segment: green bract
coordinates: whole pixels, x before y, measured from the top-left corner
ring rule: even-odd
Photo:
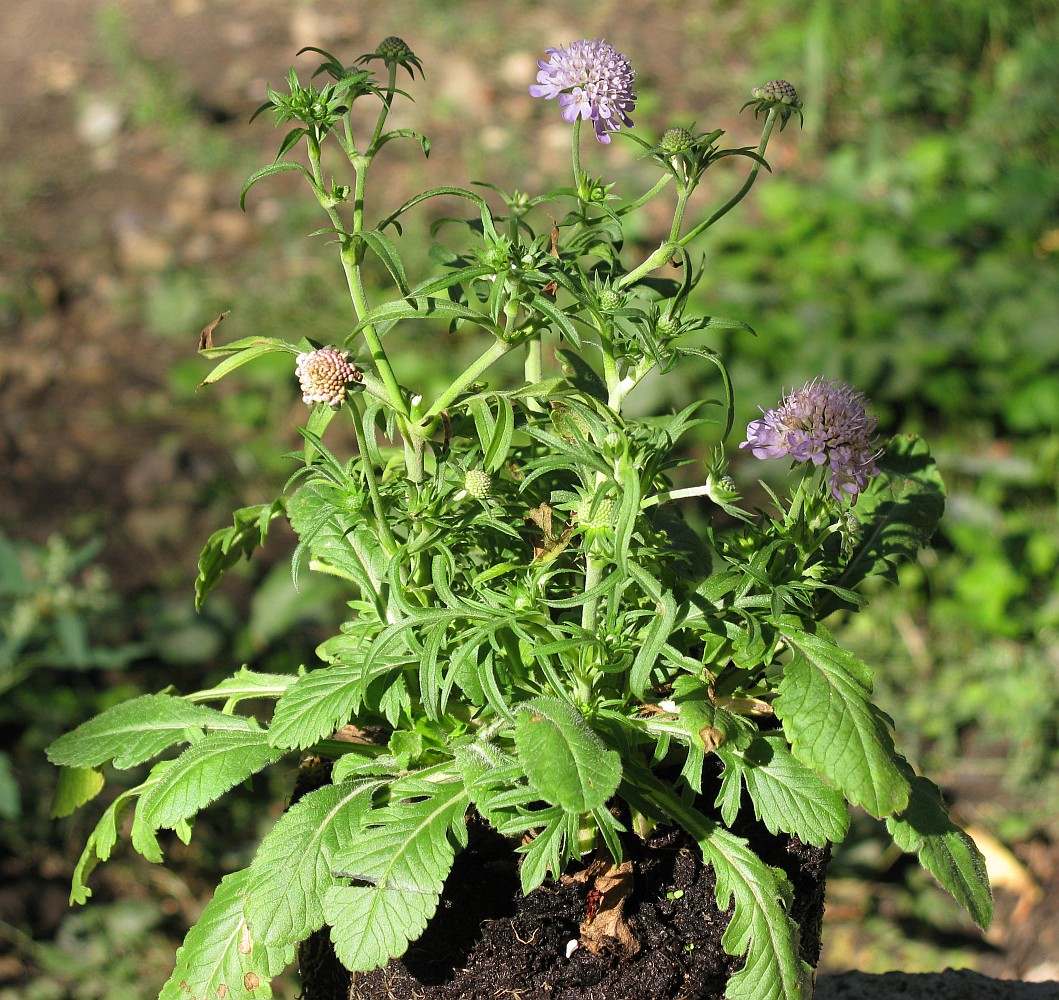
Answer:
[[[801,108],[775,82],[750,104],[766,119],[758,147],[720,148],[721,131],[668,130],[658,144],[635,138],[662,171],[656,185],[629,200],[581,171],[575,122],[573,184],[541,196],[440,186],[395,207],[374,208],[365,182],[377,154],[393,138],[426,138],[388,125],[399,65],[411,73],[420,63],[401,39],[389,38],[360,63],[382,62],[384,81],[324,53],[325,88],[303,87],[292,70],[289,97],[268,91],[277,122],[300,122],[242,192],[276,171],[300,171],[326,217],[353,302],[347,335],[332,346],[249,338],[201,352],[218,363],[206,384],[265,354],[322,355],[357,358],[359,382],[343,376],[307,414],[301,463],[284,498],[236,511],[232,526],[212,534],[199,562],[199,604],[227,570],[263,542],[273,519],[286,515],[299,539],[293,569],[325,573],[345,582],[350,614],[297,676],[241,672],[206,692],[151,694],[114,707],[55,742],[49,757],[74,773],[75,802],[99,787],[96,770],[156,762],[141,784],[119,796],[100,820],[77,867],[72,898],[84,902],[91,868],[108,858],[130,811],[133,847],[159,861],[159,828],[189,839],[195,814],[258,770],[306,751],[331,781],[302,795],[265,836],[250,867],[227,877],[182,948],[164,996],[262,997],[299,942],[328,925],[338,958],[351,970],[369,970],[402,953],[427,927],[474,811],[507,837],[524,836],[521,884],[527,893],[593,848],[622,860],[623,838],[661,823],[684,827],[715,871],[718,906],[734,906],[723,947],[748,961],[728,986],[731,997],[800,999],[809,979],[787,909],[792,888],[731,829],[745,800],[766,828],[821,845],[844,837],[852,804],[886,820],[889,829],[984,926],[992,907],[981,855],[946,815],[938,792],[896,750],[890,719],[872,702],[871,668],[835,642],[822,619],[864,604],[856,589],[869,576],[890,577],[928,541],[943,510],[943,488],[925,445],[913,438],[895,438],[876,459],[880,473],[858,498],[857,518],[830,495],[824,475],[806,475],[770,514],[744,509],[724,457],[733,421],[733,388],[724,362],[709,345],[712,332],[750,329],[742,320],[695,314],[687,302],[700,270],[687,245],[732,210],[754,183],[774,126]],[[384,334],[407,321],[426,331],[449,327],[481,342],[479,357],[434,397],[402,380],[402,359],[386,350]],[[469,213],[454,245],[436,245],[437,274],[410,275],[399,251],[403,216],[437,196],[461,199]],[[639,418],[625,414],[624,402],[644,378],[680,366],[702,367],[716,379],[716,398]],[[673,181],[674,219],[656,251],[638,260],[623,248],[624,221]],[[706,169],[731,155],[750,159],[749,175],[730,198],[687,224],[688,206]],[[323,141],[340,146],[355,170],[352,190],[323,175]],[[324,439],[331,420],[347,420],[359,447],[338,455]],[[504,385],[489,369],[512,351],[524,360],[523,379]],[[379,105],[373,131],[356,134],[349,107],[358,99]],[[376,257],[391,284],[388,296],[366,291],[361,268]],[[709,463],[689,463],[680,448],[690,431],[710,440]],[[681,500],[700,502],[707,526],[699,533],[683,518]],[[267,719],[239,709],[275,700]],[[288,159],[303,142],[306,160]]]

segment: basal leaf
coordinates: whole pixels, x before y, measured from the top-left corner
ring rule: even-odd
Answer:
[[[781,625],[779,630],[795,653],[794,659],[786,667],[773,705],[797,758],[818,771],[843,793],[850,802],[861,805],[878,818],[901,812],[908,804],[909,784],[901,770],[887,718],[870,700],[871,688],[868,666],[824,636]]]
[[[744,753],[719,751],[725,765],[718,801],[738,802],[740,781],[745,784],[757,816],[774,835],[781,830],[797,837],[804,842],[820,846],[844,839],[849,823],[849,813],[844,797],[815,771],[799,761],[792,755],[785,739],[781,733],[764,733],[757,737]],[[726,787],[732,781],[736,787],[734,792]],[[726,822],[735,817],[724,816]]]
[[[157,694],[142,696],[114,706],[56,740],[47,750],[49,760],[56,765],[86,768],[101,766],[112,760],[115,767],[123,769],[131,768],[159,754],[174,744],[186,742],[196,730],[248,731],[254,725],[246,718],[224,714],[214,709],[169,695]]]
[[[366,971],[383,965],[391,958],[404,953],[410,941],[418,937],[437,908],[443,884],[454,859],[454,847],[450,833],[451,825],[466,812],[468,801],[462,780],[434,786],[430,797],[395,801],[369,813],[361,830],[352,837],[334,862],[338,874],[364,884],[333,887],[324,894],[324,913],[339,960],[350,971]]]
[[[911,774],[911,794],[907,810],[886,820],[887,827],[899,847],[906,852],[917,854],[921,863],[952,895],[964,908],[980,928],[988,928],[993,915],[993,902],[984,859],[971,837],[949,818],[938,788],[926,778]]]
[[[324,925],[323,897],[327,890],[340,883],[332,874],[335,855],[351,841],[371,803],[371,791],[378,783],[327,785],[308,793],[287,811],[264,838],[250,867],[245,909],[249,925],[257,940],[276,946],[296,944]]]
[[[294,960],[294,946],[277,948],[254,939],[244,915],[244,898],[249,885],[249,870],[243,870],[224,877],[196,924],[189,931],[176,956],[176,968],[160,993],[159,1000],[203,1000],[221,997],[225,1000],[266,1000],[273,996],[270,980]]]
[[[790,885],[783,872],[764,863],[744,841],[685,803],[646,768],[635,766],[629,767],[621,796],[656,818],[674,820],[696,839],[706,863],[713,867],[716,878],[715,900],[722,911],[732,907],[732,917],[722,937],[722,948],[732,956],[746,955],[745,965],[729,980],[725,996],[731,1000],[804,1000],[812,971],[798,956],[798,929],[788,913],[792,895]]]
[[[142,797],[137,809],[137,817],[151,829],[174,828],[179,822],[192,816],[230,789],[280,757],[284,751],[268,744],[265,731],[259,729],[249,732],[221,732],[211,733],[191,746],[166,769],[159,782]]]
[[[568,811],[582,813],[604,804],[615,792],[621,777],[621,757],[592,731],[576,708],[567,702],[551,698],[539,698],[519,705],[514,737],[515,745],[528,780],[543,799]]]

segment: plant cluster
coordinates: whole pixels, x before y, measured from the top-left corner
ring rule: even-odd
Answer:
[[[493,186],[431,188],[369,223],[369,171],[392,140],[429,141],[413,130],[388,128],[400,69],[414,77],[422,66],[403,40],[390,37],[351,67],[320,49],[322,87],[288,76],[288,93],[270,89],[263,109],[288,128],[275,161],[250,177],[242,194],[276,172],[300,173],[327,218],[356,318],[331,344],[253,336],[217,347],[208,333],[201,353],[218,361],[206,384],[263,355],[288,353],[309,411],[299,463],[284,497],[235,512],[233,525],[212,535],[200,557],[197,602],[285,516],[300,539],[293,566],[336,577],[347,589],[349,617],[317,651],[321,663],[286,675],[240,670],[210,689],[183,695],[172,689],[117,705],[52,744],[49,754],[85,802],[99,790],[101,768],[137,769],[159,756],[140,782],[114,799],[91,836],[75,872],[72,900],[86,901],[90,870],[110,856],[129,812],[133,848],[160,862],[162,829],[189,841],[196,813],[253,774],[295,752],[328,767],[330,782],[298,798],[264,838],[250,867],[227,876],[186,940],[162,996],[270,996],[268,980],[293,960],[296,944],[324,926],[348,970],[371,970],[402,954],[431,920],[472,812],[521,845],[521,887],[527,894],[594,850],[620,864],[627,838],[673,823],[688,831],[715,872],[717,905],[733,912],[722,945],[747,962],[729,983],[729,996],[801,998],[811,973],[799,957],[788,882],[731,830],[744,801],[768,830],[820,845],[843,839],[853,805],[884,819],[898,846],[914,854],[983,926],[992,912],[981,856],[947,816],[938,791],[895,748],[890,719],[872,702],[871,669],[834,641],[823,619],[864,604],[856,588],[870,577],[889,577],[930,538],[943,507],[943,488],[924,443],[905,436],[878,448],[864,396],[832,380],[811,381],[749,427],[743,446],[762,458],[790,457],[804,472],[769,512],[746,509],[729,475],[725,451],[734,423],[733,383],[710,339],[747,324],[689,309],[689,295],[703,273],[690,245],[737,206],[758,177],[772,133],[803,111],[791,84],[772,80],[749,103],[764,123],[757,147],[724,147],[722,131],[674,125],[655,144],[628,130],[636,103],[630,62],[604,42],[588,40],[549,50],[530,94],[557,102],[572,128],[572,184],[538,196]],[[402,364],[385,339],[397,324],[414,324],[422,352],[443,326],[483,343],[479,357],[432,398],[401,380]],[[601,144],[628,138],[658,167],[657,183],[631,199],[581,169],[581,125],[587,122]],[[630,416],[624,404],[642,381],[684,368],[709,369],[716,397],[648,416]],[[469,204],[472,214],[434,225],[436,274],[408,275],[399,245],[403,217],[436,197]],[[622,240],[626,222],[649,202],[672,193],[673,222],[656,251],[630,263]],[[721,161],[750,164],[732,196],[689,220],[705,172]],[[387,270],[393,295],[371,303],[361,272],[369,255]],[[348,418],[356,453],[340,456],[323,438],[337,417]],[[324,170],[324,148],[340,150],[352,165],[354,184],[341,184]],[[708,462],[687,459],[683,444],[692,432],[712,439]],[[699,534],[680,511],[692,499],[711,515]],[[355,102],[376,103],[374,127],[358,130]],[[511,357],[522,360],[521,378],[505,375]]]

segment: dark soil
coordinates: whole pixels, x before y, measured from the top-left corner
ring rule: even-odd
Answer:
[[[512,844],[478,822],[472,825],[469,847],[458,855],[435,917],[404,957],[383,969],[355,976],[354,982],[332,961],[324,936],[311,941],[301,956],[305,1000],[340,1000],[377,997],[439,1000],[549,997],[588,1000],[647,1000],[652,997],[709,1000],[723,996],[726,982],[744,961],[725,954],[720,943],[730,915],[719,911],[714,900],[715,874],[701,862],[701,852],[685,832],[668,828],[647,843],[630,836],[625,846],[633,868],[633,888],[624,905],[624,916],[633,940],[610,937],[597,954],[581,944],[595,881],[580,865],[556,883],[548,883],[523,898]],[[830,851],[775,837],[758,827],[741,830],[768,863],[784,869],[795,888],[794,917],[802,927],[801,956],[814,967],[819,956],[824,877]]]

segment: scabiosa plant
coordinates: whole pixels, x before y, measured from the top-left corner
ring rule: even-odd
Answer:
[[[810,462],[816,466],[827,465],[830,471],[829,481],[832,494],[837,500],[850,499],[854,502],[878,470],[875,461],[880,455],[873,437],[878,420],[868,411],[864,394],[836,381],[818,378],[785,396],[778,408],[763,411],[763,417],[750,423],[747,429],[747,439],[739,447],[750,450],[757,459],[771,459],[789,457],[796,463]]]
[[[635,74],[627,58],[602,39],[590,40],[585,39],[562,47],[546,49],[547,61],[540,60],[536,84],[529,87],[531,96],[557,100],[564,120],[571,122],[581,119],[591,122],[598,141],[605,144],[611,141],[610,133],[633,125],[630,115],[635,108],[636,98],[632,90]]]
[[[161,1000],[267,998],[270,980],[300,952],[309,1000],[314,969],[335,983],[335,959],[358,976],[325,996],[377,995],[362,979],[405,953],[434,917],[456,856],[483,822],[511,843],[524,895],[576,865],[612,880],[658,826],[675,826],[696,851],[719,915],[732,914],[721,942],[728,995],[746,1000],[802,1000],[812,985],[786,874],[763,860],[800,842],[820,849],[845,837],[852,805],[872,813],[985,926],[992,908],[981,855],[946,814],[939,791],[896,750],[890,719],[872,702],[871,671],[825,628],[829,613],[863,606],[857,587],[872,575],[889,577],[929,539],[943,507],[943,487],[923,442],[903,436],[878,449],[862,394],[833,381],[813,380],[750,425],[743,446],[759,457],[787,457],[827,472],[803,477],[766,512],[746,510],[728,467],[735,387],[710,336],[749,325],[696,308],[689,295],[702,272],[688,245],[740,203],[757,179],[773,129],[795,111],[793,91],[770,83],[752,103],[765,120],[756,146],[724,146],[721,131],[670,126],[654,141],[628,131],[634,101],[630,63],[602,40],[551,49],[531,93],[558,100],[572,127],[574,185],[535,195],[490,186],[432,188],[397,206],[377,206],[367,178],[379,153],[398,140],[429,141],[409,128],[388,128],[398,70],[421,71],[411,47],[392,36],[353,65],[382,65],[384,80],[316,49],[332,82],[317,90],[288,75],[289,95],[267,90],[277,124],[298,122],[282,139],[277,159],[250,177],[241,194],[279,171],[300,174],[325,217],[351,303],[337,346],[250,336],[216,347],[206,335],[201,354],[217,361],[207,385],[266,353],[291,355],[308,414],[288,493],[243,510],[208,540],[199,562],[195,604],[285,516],[300,540],[293,565],[329,575],[347,589],[342,620],[306,665],[267,674],[244,667],[212,688],[183,695],[173,688],[116,705],[55,742],[48,755],[64,769],[64,803],[84,803],[102,788],[102,768],[133,769],[137,777],[112,799],[75,869],[72,901],[86,901],[90,870],[109,857],[130,812],[132,848],[160,862],[165,830],[188,842],[197,813],[265,767],[301,759],[296,800],[264,836],[249,866],[226,877],[182,947]],[[618,181],[589,178],[578,166],[578,125],[588,119],[602,143],[622,128],[660,175],[646,191],[625,196]],[[422,358],[402,356],[383,335],[399,324],[415,324],[418,344],[445,325],[481,342],[478,356],[434,395],[419,383]],[[437,229],[436,271],[412,275],[400,251],[403,216],[442,195],[469,205],[467,226]],[[625,404],[642,380],[685,366],[707,371],[710,398],[637,417]],[[671,195],[672,219],[656,250],[641,256],[623,228],[645,204]],[[750,165],[736,191],[693,211],[703,174],[723,158]],[[324,179],[322,143],[349,158],[353,184]],[[690,996],[701,951],[689,937],[679,980],[668,995]],[[690,464],[677,448],[691,431],[707,439],[709,461]],[[685,500],[703,504],[704,531],[695,532],[679,511]],[[333,420],[347,421],[348,454],[324,438]],[[523,360],[521,377],[508,381],[493,366],[512,355]],[[749,829],[786,840],[779,852],[760,851]],[[621,935],[617,907],[592,933]],[[590,950],[588,939],[556,960],[577,965]],[[384,288],[365,283],[367,259],[386,277]],[[350,110],[357,100],[375,108],[374,127]],[[687,916],[686,933],[708,922]],[[334,954],[317,962],[322,939]]]

